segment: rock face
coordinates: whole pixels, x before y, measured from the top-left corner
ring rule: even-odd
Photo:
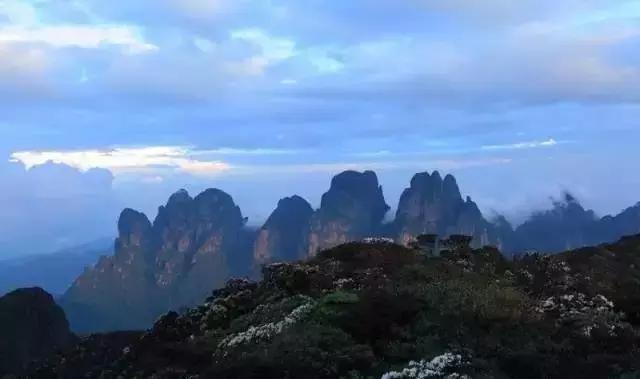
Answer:
[[[26,288],[13,291],[0,298],[0,377],[9,373],[19,374],[32,361],[46,358],[56,350],[67,347],[74,342],[74,338],[69,329],[69,324],[62,309],[55,303],[52,296],[40,288]]]
[[[598,219],[592,211],[587,211],[569,194],[551,210],[536,214],[514,231],[505,218],[499,217],[492,222],[486,220],[476,204],[468,197],[464,199],[454,177],[449,175],[442,178],[438,172],[416,174],[401,196],[395,219],[392,223],[382,224],[388,208],[375,172],[344,171],[333,178],[329,189],[322,197],[319,209],[314,211],[307,201],[298,196],[282,199],[262,228],[255,232],[244,227],[246,220],[230,196],[221,190],[209,189],[193,198],[184,190],[178,191],[161,207],[153,223],[143,214],[130,209],[123,210],[118,223],[118,236],[113,257],[102,257],[95,267],[84,272],[60,300],[76,331],[96,331],[147,328],[161,313],[198,303],[213,289],[222,285],[228,278],[253,275],[261,265],[274,262],[298,260],[316,256],[317,251],[369,237],[391,237],[404,246],[421,234],[436,235],[443,240],[455,234],[472,237],[471,247],[494,245],[506,253],[534,250],[553,252],[611,241],[624,235],[640,232],[640,203],[618,215]]]
[[[165,206],[160,207],[155,221],[151,224],[145,215],[130,209],[123,210],[118,223],[119,235],[115,244],[115,254],[111,257],[103,257],[94,268],[88,270],[78,278],[64,296],[62,300],[75,330],[106,330],[144,328],[151,324],[159,314],[168,310],[194,304],[203,299],[213,289],[221,285],[233,274],[237,274],[236,267],[242,265],[248,268],[245,257],[245,233],[243,229],[245,221],[239,209],[228,194],[216,189],[209,189],[192,199],[186,191],[182,190],[172,195]]]
[[[319,250],[347,242],[378,234],[381,228],[382,221],[389,208],[384,199],[382,189],[374,172],[370,171],[361,172],[351,171],[346,171],[335,176],[332,180],[330,189],[322,196],[320,208],[312,215],[309,235],[307,252],[308,256],[314,256]]]
[[[160,208],[153,226],[154,235],[158,240],[155,263],[156,268],[155,283],[170,300],[169,306],[173,308],[187,304],[193,304],[203,299],[214,288],[222,284],[231,274],[233,260],[240,257],[234,257],[241,245],[242,231],[245,221],[239,208],[228,194],[216,189],[207,189],[192,200],[186,191],[180,191],[172,196],[166,206]]]
[[[305,200],[298,196],[292,196],[280,200],[276,208],[259,231],[254,246],[254,252],[253,259],[256,266],[277,261],[291,261],[303,258],[306,253],[306,248],[307,234],[309,230],[309,224],[313,211],[311,205]]]
[[[395,220],[395,225],[396,240],[400,243],[405,244],[420,234],[436,234],[442,236],[457,234],[473,236],[475,246],[498,242],[494,235],[492,225],[484,219],[476,204],[468,197],[463,200],[455,178],[449,175],[442,179],[438,171],[434,171],[431,175],[427,172],[416,174],[412,179],[409,188],[405,189],[401,196]]]

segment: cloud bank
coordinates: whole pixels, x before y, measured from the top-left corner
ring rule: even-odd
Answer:
[[[97,168],[112,175],[112,186],[77,184],[83,191],[152,213],[171,191],[184,186],[194,191],[215,185],[232,193],[252,220],[263,219],[280,197],[296,192],[317,200],[333,174],[342,169],[376,169],[384,179],[385,191],[393,202],[415,171],[451,170],[485,209],[511,212],[567,189],[580,195],[586,205],[610,213],[638,200],[640,176],[629,164],[638,160],[636,141],[640,139],[640,6],[633,0],[502,1],[446,0],[358,0],[346,1],[240,0],[36,1],[0,0],[0,160],[24,171],[16,180],[31,194],[36,183],[27,179],[46,166],[48,180],[61,183],[94,176]],[[30,210],[27,200],[15,203]],[[87,204],[89,215],[99,211]]]

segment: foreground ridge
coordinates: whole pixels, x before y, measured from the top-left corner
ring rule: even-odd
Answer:
[[[529,254],[509,262],[496,248],[470,249],[468,238],[451,238],[436,257],[380,238],[340,245],[303,262],[270,264],[264,267],[262,282],[235,278],[211,295],[203,304],[181,313],[165,313],[148,332],[126,336],[110,334],[87,337],[79,345],[33,370],[38,375],[103,377],[152,377],[163,378],[206,377],[226,378],[285,377],[326,378],[415,378],[627,378],[640,370],[640,287],[636,284],[640,273],[640,236],[633,236],[612,244],[575,250],[553,256]]]

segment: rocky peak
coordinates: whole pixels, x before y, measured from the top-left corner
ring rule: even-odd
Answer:
[[[355,196],[360,195],[364,197],[368,197],[376,194],[376,189],[379,189],[378,180],[376,174],[372,171],[356,172],[358,171],[347,170],[333,177],[331,181],[330,191],[341,191],[349,193]]]
[[[474,236],[476,245],[490,243],[490,225],[483,217],[476,204],[468,197],[463,201],[456,179],[450,173],[442,180],[439,171],[435,171],[431,174],[425,172],[416,174],[412,179],[409,188],[405,189],[401,196],[395,220],[396,239],[401,243],[407,243],[420,234],[436,234],[443,237],[455,234]]]
[[[434,171],[431,175],[427,172],[415,174],[411,180],[409,190],[416,192],[421,193],[423,198],[427,201],[433,202],[440,198],[442,194],[443,182],[438,171]]]
[[[363,222],[369,223],[361,226],[369,230],[371,226],[379,224],[388,210],[390,209],[384,199],[382,188],[378,183],[377,175],[372,171],[356,172],[358,171],[346,171],[337,175],[332,179],[330,189],[322,197],[320,211],[320,215],[330,218],[344,216],[342,217],[354,219],[361,218]]]
[[[153,223],[154,233],[160,244],[162,249],[167,249],[172,248],[183,251],[189,246],[179,245],[182,240],[190,241],[192,237],[189,235],[190,231],[190,227],[193,211],[193,200],[186,190],[181,190],[171,195],[166,205],[159,207],[157,216]]]
[[[121,212],[118,222],[118,237],[116,241],[116,250],[123,249],[146,249],[150,248],[152,241],[152,231],[151,224],[146,215],[140,212],[127,208]]]
[[[168,206],[174,204],[179,204],[192,201],[192,198],[186,189],[180,189],[174,193],[170,196],[168,202]]]
[[[237,207],[229,194],[217,189],[207,189],[192,199],[186,190],[181,190],[173,194],[169,199],[166,205],[159,208],[158,215],[153,223],[156,236],[161,239],[161,250],[174,250],[181,253],[197,250],[206,240],[214,230],[227,227],[238,228],[242,226],[245,221],[238,206]]]
[[[164,290],[176,291],[178,287],[184,287],[184,293],[171,300],[172,304],[180,305],[188,299],[188,303],[198,300],[204,293],[225,280],[236,254],[240,254],[240,246],[241,230],[245,222],[240,210],[230,195],[218,189],[207,189],[192,199],[185,191],[179,191],[170,198],[166,206],[160,208],[154,227],[161,244],[157,253],[155,278],[158,286]]]
[[[291,222],[291,219],[287,216],[297,216],[303,220],[305,215],[310,215],[313,211],[311,205],[302,197],[295,195],[293,196],[284,198],[278,201],[277,207],[267,220],[265,224],[267,226],[275,224],[281,224],[287,222]]]
[[[358,240],[364,237],[377,234],[381,226],[382,221],[389,208],[384,199],[383,192],[376,175],[373,171],[358,172],[354,171],[346,171],[332,178],[330,190],[322,196],[321,207],[313,214],[308,241],[308,255],[314,255],[319,250],[353,240]]]
[[[292,196],[280,200],[276,208],[259,231],[254,246],[254,263],[256,266],[275,261],[289,261],[302,258],[305,254],[305,243],[309,227],[309,222],[313,212],[311,205],[304,199],[298,196]]]
[[[456,180],[454,176],[449,174],[445,176],[442,186],[443,199],[450,201],[459,201],[462,197]],[[471,201],[469,197],[467,197],[467,201]]]
[[[226,225],[233,227],[241,227],[247,221],[243,217],[239,208],[235,203],[232,197],[224,191],[217,189],[207,189],[194,198],[195,211],[195,216],[199,222],[209,223],[212,227]]]
[[[185,189],[174,193],[163,206],[159,207],[158,214],[152,225],[144,214],[128,209],[123,211],[118,224],[119,235],[114,256],[101,259],[96,266],[81,275],[63,297],[65,306],[69,309],[72,322],[82,330],[124,329],[146,327],[162,312],[201,301],[208,292],[221,285],[232,275],[242,275],[248,273],[250,266],[251,249],[247,234],[243,229],[246,220],[230,195],[218,189],[209,189],[192,198]],[[96,314],[106,316],[97,321],[85,325],[84,320],[97,320]]]

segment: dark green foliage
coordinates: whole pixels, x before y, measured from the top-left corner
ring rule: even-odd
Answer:
[[[472,250],[460,241],[443,256],[427,258],[418,251],[387,243],[350,243],[325,251],[306,263],[278,264],[265,267],[263,282],[231,281],[199,307],[182,314],[171,313],[159,320],[151,331],[131,343],[128,353],[106,359],[96,367],[104,372],[125,377],[183,378],[192,375],[221,378],[377,378],[388,371],[401,371],[411,360],[427,362],[446,353],[457,358],[455,365],[430,378],[452,373],[478,378],[635,378],[640,367],[640,338],[638,318],[640,299],[640,237],[623,240],[617,244],[551,256],[531,255],[509,262],[494,248]],[[49,367],[54,373],[57,366],[54,361]]]

